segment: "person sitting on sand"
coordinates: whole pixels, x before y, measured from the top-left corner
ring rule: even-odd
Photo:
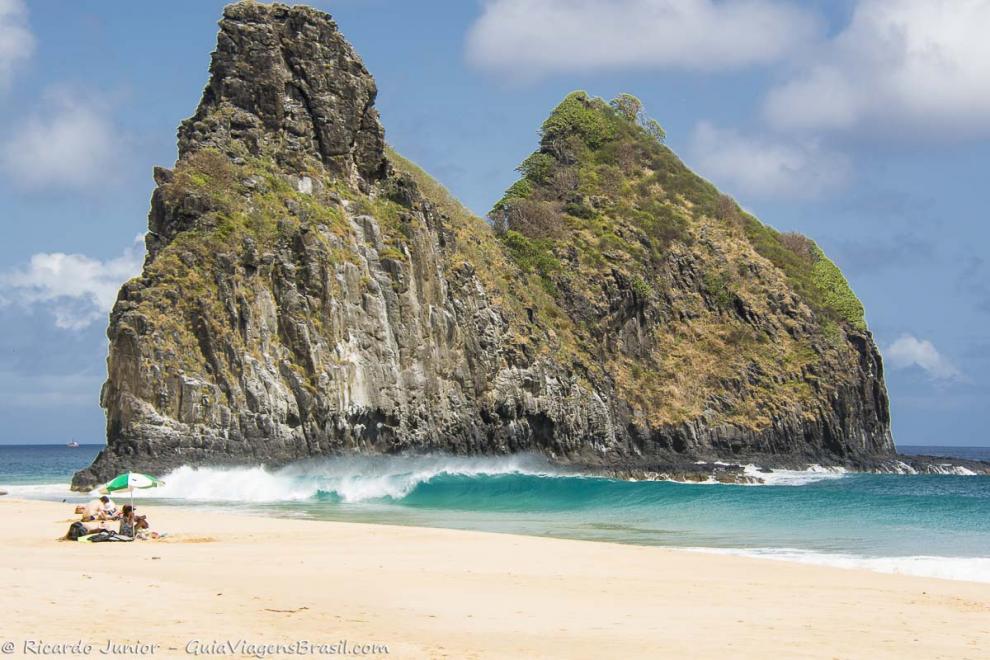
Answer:
[[[123,508],[118,533],[121,535],[130,536],[136,538],[158,538],[158,534],[149,531],[149,525],[146,515],[136,515],[136,507],[126,504]]]
[[[120,521],[118,533],[123,536],[127,536],[132,538],[136,535],[134,506],[130,505],[124,505],[120,519]]]
[[[120,518],[120,512],[117,508],[115,503],[108,497],[104,496],[101,500],[104,505],[104,514],[108,520],[115,520]]]
[[[116,506],[108,496],[103,496],[98,499],[92,500],[86,507],[83,517],[83,521],[106,520],[115,518],[116,512]]]

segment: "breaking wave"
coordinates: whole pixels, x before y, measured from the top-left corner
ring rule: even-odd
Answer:
[[[350,503],[375,500],[400,500],[410,495],[418,487],[439,480],[458,478],[465,480],[506,475],[526,475],[536,477],[554,477],[567,475],[539,456],[522,454],[506,457],[402,456],[365,456],[343,457],[306,461],[273,470],[262,466],[249,468],[197,468],[184,466],[166,475],[164,487],[147,493],[151,497],[215,502],[224,501],[257,503],[319,499],[329,499]]]
[[[590,503],[601,497],[614,504],[617,499],[643,503],[644,489],[625,487],[632,483],[572,472],[551,464],[543,457],[535,454],[518,454],[504,457],[458,457],[446,455],[409,456],[360,456],[319,459],[297,463],[276,470],[262,466],[245,468],[182,467],[164,476],[165,487],[140,494],[147,497],[210,502],[236,502],[261,503],[327,500],[348,503],[385,500],[418,504],[433,501],[451,504],[458,500],[472,500],[484,497],[523,500],[519,504],[542,502],[552,508],[559,504]],[[788,470],[761,472],[755,465],[745,467],[745,475],[761,478],[767,486],[796,486],[842,477],[845,473],[842,469],[813,466],[806,471]]]
[[[161,476],[166,484],[162,488],[136,492],[137,498],[199,502],[264,503],[318,501],[335,501],[349,503],[380,500],[422,502],[434,495],[449,503],[459,496],[523,497],[533,500],[589,502],[596,497],[629,495],[629,490],[622,485],[635,483],[578,473],[550,463],[539,454],[517,454],[499,457],[465,457],[437,454],[420,456],[357,456],[314,459],[275,469],[260,465],[252,467],[181,467]],[[750,486],[800,486],[845,476],[845,469],[812,466],[806,470],[784,470],[764,471],[756,465],[746,465],[743,474],[762,480],[762,484],[740,484]],[[36,483],[1,487],[15,497],[80,499],[83,495],[70,491],[66,483]],[[717,484],[714,479],[704,482],[688,482],[691,486]],[[635,503],[642,503],[642,497],[634,496]]]
[[[744,467],[744,474],[761,479],[764,483],[751,485],[792,486],[801,486],[828,479],[835,479],[840,478],[847,474],[847,469],[840,467],[825,467],[815,464],[804,470],[774,470],[770,472],[764,472],[758,466],[751,464]]]

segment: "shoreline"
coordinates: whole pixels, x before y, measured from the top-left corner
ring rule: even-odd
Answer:
[[[399,519],[400,513],[392,512],[392,518],[356,515],[300,515],[288,508],[269,508],[265,505],[302,501],[291,497],[284,500],[212,499],[208,492],[203,499],[188,500],[154,490],[139,493],[137,503],[143,507],[155,506],[194,511],[198,514],[231,514],[269,519],[308,520],[317,522],[378,525],[440,530],[459,530],[578,541],[661,548],[712,555],[730,556],[842,569],[865,570],[877,573],[990,584],[990,556],[977,552],[961,554],[918,551],[881,553],[850,549],[820,548],[782,543],[723,545],[708,545],[680,542],[648,541],[627,537],[584,534],[557,528],[527,529],[513,526],[451,525],[442,520],[417,517],[414,509],[407,512],[409,517]],[[762,476],[771,478],[765,483],[727,483],[713,479],[705,481],[677,481],[667,478],[662,481],[694,487],[736,486],[764,488],[785,485],[789,486],[844,477],[855,473],[820,467],[816,470],[779,470]],[[22,499],[26,501],[83,503],[88,499],[86,494],[71,490],[67,482],[58,481],[49,483],[25,483],[9,485],[9,499]],[[583,477],[634,482],[638,479],[619,480],[608,476],[579,474]],[[360,492],[361,497],[371,497],[374,493]],[[267,483],[267,492],[271,493],[275,485]],[[752,465],[747,465],[746,474],[751,474]]]
[[[623,546],[653,548],[715,556],[726,556],[844,570],[854,570],[880,574],[990,585],[990,557],[975,556],[923,555],[867,555],[848,552],[814,550],[792,547],[693,546],[689,545],[673,545],[547,534],[530,534],[508,530],[459,528],[435,524],[366,521],[302,516],[288,514],[264,513],[246,508],[233,512],[225,511],[224,502],[206,502],[195,504],[156,503],[154,499],[137,500],[142,512],[150,508],[161,508],[189,513],[280,520],[289,520],[331,524],[348,524],[503,535],[540,539],[553,539],[586,543],[601,543]],[[56,503],[53,499],[15,496],[3,498],[12,501]],[[67,506],[81,504],[85,499],[64,502]]]
[[[990,588],[987,584],[907,576],[668,548],[432,528],[276,518],[141,504],[156,530],[169,532],[166,540],[118,544],[81,544],[54,540],[67,530],[71,504],[1,498],[0,509],[9,530],[0,541],[0,570],[9,586],[0,603],[10,622],[4,634],[11,639],[82,640],[161,644],[160,656],[184,655],[188,641],[237,639],[265,643],[350,641],[388,644],[391,657],[644,657],[660,653],[712,657],[728,653],[759,656],[769,648],[804,656],[853,656],[867,647],[875,655],[973,656],[990,643]]]

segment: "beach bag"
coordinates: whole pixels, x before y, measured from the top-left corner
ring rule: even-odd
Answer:
[[[79,522],[73,522],[70,526],[65,538],[71,541],[76,541],[79,537],[84,536],[88,533],[88,531],[83,523]]]

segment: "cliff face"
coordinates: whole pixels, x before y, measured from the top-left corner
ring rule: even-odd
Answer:
[[[179,128],[179,159],[174,169],[156,168],[144,272],[123,287],[110,318],[108,378],[102,393],[109,442],[92,467],[76,474],[75,487],[89,486],[127,468],[160,473],[182,464],[281,463],[310,456],[347,452],[447,451],[457,453],[543,452],[557,461],[620,470],[650,469],[729,457],[790,465],[818,462],[862,465],[893,452],[881,359],[843,277],[812,242],[765,228],[683,166],[627,97],[608,104],[579,93],[569,96],[544,124],[540,149],[519,168],[524,175],[492,212],[494,227],[470,214],[422,171],[387,149],[374,105],[375,82],[327,15],[310,9],[243,3],[225,9],[208,85],[196,114]]]

